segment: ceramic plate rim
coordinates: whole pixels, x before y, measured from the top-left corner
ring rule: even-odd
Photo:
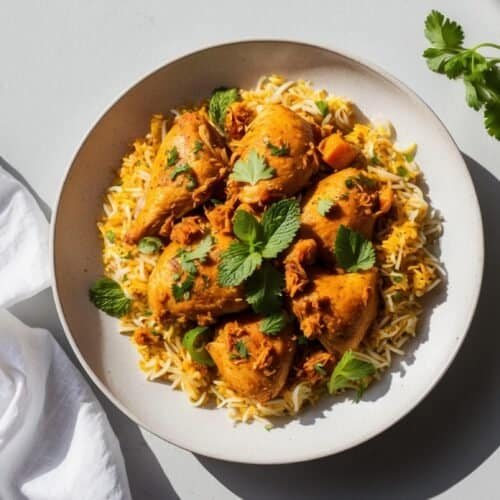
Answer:
[[[441,379],[456,356],[469,330],[479,298],[484,270],[484,234],[481,213],[475,189],[461,152],[452,136],[442,121],[429,105],[410,87],[379,66],[356,55],[329,46],[289,39],[271,38],[249,38],[209,45],[168,60],[160,66],[149,72],[119,94],[100,116],[94,120],[75,152],[67,169],[60,182],[50,226],[50,252],[51,282],[57,313],[67,339],[79,361],[92,381],[107,398],[130,419],[144,429],[160,438],[185,450],[226,461],[253,464],[284,464],[308,461],[339,453],[369,440],[390,428],[408,414],[425,398]],[[474,292],[459,339],[454,348],[449,350],[447,360],[432,383],[397,415],[367,434],[361,434],[359,438],[343,446],[336,446],[333,442],[330,450],[318,452],[305,450],[301,454],[276,460],[249,460],[242,457],[229,456],[216,452],[207,454],[178,441],[172,436],[166,437],[152,429],[116,398],[94,372],[79,349],[65,318],[65,314],[56,283],[56,260],[55,249],[56,228],[61,198],[76,159],[85,146],[93,130],[126,94],[139,86],[152,75],[170,65],[214,49],[225,47],[253,44],[265,43],[296,45],[323,50],[362,66],[387,80],[394,85],[419,106],[424,106],[433,115],[443,132],[453,145],[462,160],[456,168],[462,168],[461,174],[467,178],[475,207],[476,224],[482,237],[477,243],[478,260],[476,266],[478,271],[476,280],[473,284]]]

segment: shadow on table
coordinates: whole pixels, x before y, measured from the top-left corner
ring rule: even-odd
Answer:
[[[500,349],[500,267],[498,260],[500,253],[500,231],[496,229],[500,207],[500,182],[483,167],[468,156],[464,155],[480,201],[485,231],[486,254],[484,279],[477,310],[468,335],[456,359],[442,380],[426,399],[403,420],[381,435],[362,445],[338,455],[311,462],[281,466],[254,466],[228,463],[203,457],[196,457],[204,467],[237,496],[247,499],[339,498],[360,499],[395,498],[416,499],[432,497],[448,489],[471,473],[500,446],[500,364],[498,360]],[[460,241],[456,250],[460,252]]]

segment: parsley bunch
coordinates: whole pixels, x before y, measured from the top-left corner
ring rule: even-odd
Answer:
[[[251,214],[243,210],[238,210],[233,220],[233,231],[238,241],[233,243],[229,247],[221,256],[221,260],[218,267],[218,280],[220,285],[226,287],[239,285],[245,282],[246,295],[247,301],[257,313],[270,314],[275,312],[281,307],[281,291],[284,286],[284,276],[268,261],[275,258],[291,244],[300,226],[300,209],[297,199],[287,199],[276,202],[264,212],[261,223]],[[284,318],[275,317],[275,321],[285,324]],[[273,332],[277,327],[268,327]]]
[[[488,57],[480,53],[478,49],[486,47],[500,49],[500,45],[492,43],[483,43],[467,49],[463,47],[464,35],[462,27],[457,23],[447,18],[440,12],[433,10],[427,17],[425,23],[425,36],[432,46],[424,51],[423,55],[427,60],[427,65],[431,70],[445,75],[451,79],[463,78],[465,86],[465,96],[468,105],[476,110],[483,109],[485,127],[490,135],[500,140],[500,58]]]

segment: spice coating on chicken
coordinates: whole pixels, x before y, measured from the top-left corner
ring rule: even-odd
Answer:
[[[206,348],[214,361],[221,377],[228,385],[240,395],[264,402],[273,398],[280,392],[284,385],[291,367],[296,347],[292,335],[292,326],[288,325],[276,336],[266,336],[260,329],[260,322],[262,317],[254,315],[246,315],[234,320],[228,320],[217,328],[214,340],[207,344]]]
[[[241,311],[248,307],[242,287],[221,287],[217,280],[218,273],[217,269],[221,252],[227,248],[231,242],[232,238],[219,232],[212,232],[212,246],[205,259],[192,262],[196,269],[195,275],[191,279],[193,283],[182,292],[183,284],[190,280],[190,274],[183,268],[181,253],[196,248],[205,237],[210,234],[210,226],[204,218],[198,217],[185,217],[183,221],[175,226],[172,231],[173,241],[165,248],[150,277],[148,285],[148,299],[151,310],[156,318],[175,319],[182,322],[193,320],[202,325],[211,324],[220,316]]]
[[[203,111],[184,113],[177,117],[168,133],[164,137],[152,166],[151,177],[143,205],[132,224],[126,236],[128,243],[134,243],[144,236],[157,234],[168,235],[172,222],[206,201],[211,195],[217,184],[227,174],[226,153],[218,135],[210,125]]]
[[[346,350],[357,348],[363,339],[377,315],[378,301],[378,291],[377,287],[378,273],[376,268],[360,273],[335,274],[314,265],[308,268],[314,256],[314,240],[299,240],[285,260],[285,271],[286,289],[292,311],[299,322],[300,328],[306,337],[318,339],[329,352],[342,355]]]
[[[372,238],[375,221],[381,215],[390,209],[392,202],[392,191],[390,187],[380,188],[379,184],[364,172],[354,168],[346,168],[321,180],[305,194],[302,203],[301,226],[299,233],[300,238],[312,238],[316,241],[320,255],[326,263],[332,263],[334,259],[333,250],[338,229],[343,225],[362,234],[367,240]],[[331,208],[324,214],[320,213],[319,205],[322,200],[331,203]]]
[[[315,138],[313,126],[293,111],[279,104],[271,104],[265,106],[250,124],[246,133],[240,141],[236,143],[232,160],[246,160],[251,152],[256,152],[274,172],[273,177],[259,181],[254,184],[240,182],[230,178],[228,182],[228,190],[231,196],[236,195],[242,203],[265,205],[271,201],[294,195],[307,185],[312,175],[317,172],[319,165],[318,157],[314,145]],[[282,148],[281,152],[277,154],[273,147]]]

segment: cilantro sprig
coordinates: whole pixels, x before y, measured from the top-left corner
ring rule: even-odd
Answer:
[[[278,309],[281,303],[281,291],[284,285],[283,275],[269,262],[264,260],[273,259],[291,244],[300,226],[300,209],[297,199],[287,199],[276,202],[263,213],[262,221],[258,221],[253,215],[243,210],[238,210],[233,220],[233,231],[238,241],[232,243],[222,255],[218,268],[218,281],[220,285],[226,287],[239,285],[246,281],[247,300],[256,312],[267,314]]]
[[[259,322],[259,328],[265,335],[272,336],[278,335],[285,327],[289,323],[289,318],[285,311],[278,311],[268,316]]]
[[[490,135],[500,141],[500,58],[486,56],[480,53],[479,49],[488,47],[500,50],[500,45],[488,42],[479,44],[471,48],[463,48],[464,34],[461,26],[438,11],[434,10],[426,17],[424,34],[432,46],[426,49],[423,54],[429,68],[433,71],[445,75],[450,79],[463,79],[465,86],[465,96],[467,104],[475,110],[483,110],[485,127]]]
[[[366,270],[372,268],[376,261],[375,250],[372,243],[366,239],[359,233],[341,224],[336,235],[334,250],[335,256],[338,264],[348,272],[355,272],[361,270]]]
[[[350,350],[345,352],[340,360],[335,367],[332,373],[327,385],[329,393],[332,394],[341,389],[345,389],[349,388],[357,390],[357,396],[359,400],[366,388],[365,379],[375,373],[375,368],[372,363],[367,362],[357,358],[353,352]]]
[[[269,166],[264,158],[258,154],[256,150],[251,150],[245,160],[241,159],[238,159],[235,164],[232,172],[230,176],[231,179],[240,182],[247,183],[253,185],[257,184],[260,180],[266,180],[274,177],[276,173],[274,169]]]

